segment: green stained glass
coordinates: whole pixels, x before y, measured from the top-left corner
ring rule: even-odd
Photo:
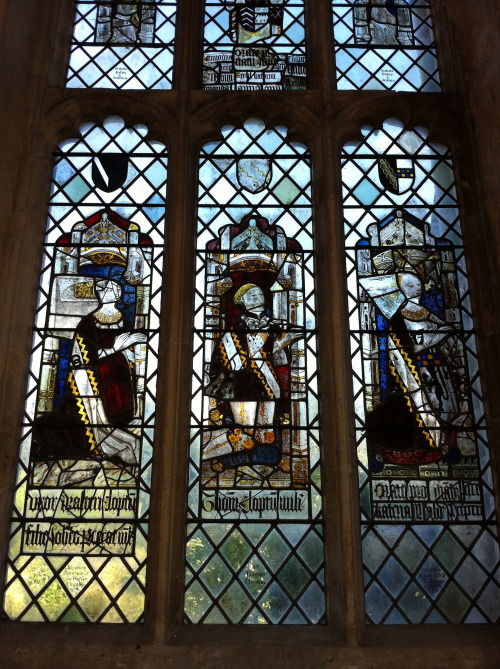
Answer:
[[[221,548],[221,553],[226,559],[228,563],[233,570],[239,570],[247,559],[251,551],[251,547],[239,531],[235,530],[224,543]]]
[[[310,576],[308,571],[294,555],[287,563],[282,570],[280,574],[279,579],[285,589],[293,598],[297,597],[304,587],[309,582]]]
[[[215,556],[206,567],[202,569],[201,579],[208,589],[213,597],[217,597],[231,579],[231,572],[219,556]]]

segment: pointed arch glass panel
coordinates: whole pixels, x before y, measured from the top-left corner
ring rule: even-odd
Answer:
[[[288,140],[286,127],[267,128],[259,119],[248,119],[242,128],[223,127],[221,140],[206,144],[200,152],[193,346],[193,371],[187,531],[185,615],[187,624],[274,624],[311,625],[325,622],[322,510],[319,434],[314,253],[310,156],[305,145]]]
[[[399,121],[389,118],[381,128],[362,127],[363,139],[345,144],[342,154],[342,170],[346,255],[361,512],[366,612],[368,624],[394,624],[495,623],[500,616],[499,550],[489,454],[464,249],[451,154],[445,146],[429,140],[426,128],[405,129]]]
[[[406,91],[415,92],[435,92],[440,90],[440,82],[429,0],[332,0],[337,80],[337,87],[342,90],[361,89]]]
[[[176,0],[140,0],[136,2],[119,2],[115,0],[77,0],[66,86],[70,88],[103,88],[133,90],[156,89],[171,89],[172,83],[176,6]]]
[[[24,621],[131,623],[141,621],[143,616],[155,411],[161,274],[162,270],[167,163],[165,146],[148,138],[146,126],[127,127],[119,117],[108,117],[102,127],[89,123],[80,126],[80,137],[61,142],[55,155],[26,402],[25,406],[10,537],[4,609],[9,619]]]

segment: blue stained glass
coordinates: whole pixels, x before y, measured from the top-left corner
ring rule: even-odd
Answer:
[[[325,616],[325,607],[323,593],[321,588],[316,583],[312,583],[304,594],[300,599],[300,605],[303,609],[312,623],[317,623]]]
[[[432,546],[437,538],[441,533],[443,528],[439,526],[425,525],[417,525],[413,527],[413,530],[428,547]]]
[[[488,575],[474,559],[468,556],[457,572],[456,575],[457,580],[471,597],[475,597],[487,579]]]
[[[417,624],[421,622],[428,611],[432,604],[430,600],[423,591],[414,585],[410,585],[403,595],[398,601],[398,606],[411,623]]]
[[[393,597],[397,597],[408,581],[409,577],[408,573],[405,570],[394,558],[390,558],[378,574],[377,578],[387,589]]]
[[[443,616],[436,610],[432,610],[428,616],[427,615],[426,622],[429,624],[446,624],[447,621],[443,618]]]
[[[486,570],[491,571],[498,567],[500,555],[500,549],[497,537],[490,534],[484,531],[472,549],[472,554],[476,557],[478,561]]]
[[[379,193],[378,189],[374,186],[368,181],[364,180],[353,192],[353,193],[360,202],[365,205],[369,205],[373,203]]]
[[[164,215],[165,200],[158,194],[154,194],[145,204],[144,210],[147,215],[152,222],[157,223]]]
[[[477,624],[481,624],[487,623],[487,621],[483,615],[475,608],[468,614],[468,615],[465,621],[466,623]]]
[[[303,625],[307,624],[307,620],[304,617],[297,609],[293,609],[290,614],[286,617],[284,621],[283,621],[285,625]]]
[[[363,540],[364,566],[373,573],[377,571],[387,555],[387,549],[382,543],[375,533],[369,533]]]
[[[303,541],[298,549],[298,553],[303,559],[309,568],[313,571],[319,568],[323,561],[323,540],[315,534],[311,533]]]
[[[291,601],[275,580],[270,586],[263,597],[261,599],[259,603],[268,610],[268,614],[272,623],[276,624],[280,622],[285,614],[289,609],[291,605]]]
[[[367,614],[373,622],[378,623],[380,622],[385,614],[391,606],[391,600],[380,587],[376,583],[372,583],[365,593],[365,605]]]
[[[387,617],[385,620],[386,625],[387,624],[396,624],[394,625],[404,624],[407,622],[403,616],[399,611],[395,610],[393,610]]]
[[[416,576],[419,583],[432,598],[435,598],[442,589],[447,579],[445,572],[442,570],[433,558],[429,557],[420,569]]]

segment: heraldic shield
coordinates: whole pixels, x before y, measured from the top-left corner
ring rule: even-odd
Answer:
[[[391,156],[387,156],[378,160],[378,170],[380,183],[384,189],[394,194],[401,194],[407,192],[414,184],[415,172],[412,159],[398,158]]]
[[[128,159],[126,154],[122,153],[103,153],[95,155],[92,161],[92,180],[97,188],[107,193],[111,193],[124,185],[128,175]]]
[[[271,160],[267,158],[245,158],[237,161],[237,179],[240,186],[244,189],[254,193],[262,192],[270,183],[272,176]]]

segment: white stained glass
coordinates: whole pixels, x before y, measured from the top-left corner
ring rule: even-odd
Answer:
[[[303,0],[249,0],[244,3],[207,0],[205,6],[203,73],[203,89],[208,90],[297,90],[306,89],[305,20]]]

